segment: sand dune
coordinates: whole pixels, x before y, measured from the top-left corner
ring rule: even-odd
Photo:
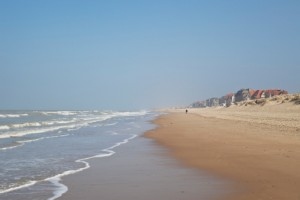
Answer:
[[[234,120],[243,121],[251,123],[264,125],[266,126],[273,126],[285,130],[289,131],[298,130],[300,131],[300,105],[296,105],[292,102],[278,104],[273,102],[269,102],[263,106],[257,105],[246,106],[242,105],[240,106],[234,105],[230,107],[226,108],[222,107],[217,107],[197,109],[190,109],[189,111],[192,113],[196,113],[206,117],[217,117],[215,118]]]

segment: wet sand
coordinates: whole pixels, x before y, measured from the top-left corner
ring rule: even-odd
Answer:
[[[300,116],[298,111],[300,107],[295,107],[294,105],[286,104],[288,105],[260,108],[261,107],[237,108],[214,108],[189,110],[189,114],[185,114],[183,110],[174,110],[170,113],[161,117],[154,122],[160,127],[153,131],[149,131],[146,136],[155,139],[158,143],[170,149],[173,156],[179,159],[183,163],[188,166],[208,171],[218,176],[225,178],[234,182],[235,192],[220,199],[243,200],[266,199],[280,200],[284,199],[295,200],[300,200],[300,134]]]
[[[230,189],[230,182],[209,174],[201,170],[196,170],[185,166],[170,156],[170,152],[163,147],[159,146],[151,139],[140,136],[139,137],[115,149],[116,154],[110,157],[90,160],[91,168],[80,173],[64,177],[62,182],[68,186],[69,190],[59,199],[64,200],[83,200],[81,199],[96,200],[102,199],[109,200],[151,200],[155,199],[168,200],[211,200],[218,199],[227,194]]]

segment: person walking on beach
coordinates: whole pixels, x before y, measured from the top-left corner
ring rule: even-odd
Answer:
[[[188,111],[186,108],[186,113],[187,115]]]

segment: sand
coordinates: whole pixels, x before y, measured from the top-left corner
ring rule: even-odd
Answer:
[[[158,145],[151,139],[141,136],[113,150],[117,153],[110,157],[90,160],[91,168],[82,172],[69,176],[63,177],[63,183],[67,185],[69,189],[59,200],[97,200],[101,199],[108,200],[151,200],[155,199],[164,200],[214,200],[227,194],[230,189],[229,187],[230,183],[226,180],[215,177],[201,170],[196,170],[182,166],[180,162],[170,156],[168,150]]]
[[[189,113],[185,115],[185,110],[176,109],[168,110],[166,114],[153,121],[159,127],[147,132],[144,137],[140,136],[131,142],[115,149],[116,155],[107,158],[90,160],[91,168],[80,173],[69,176],[63,178],[63,183],[67,185],[69,189],[60,199],[65,200],[76,200],[83,199],[96,200],[100,199],[113,200],[121,199],[126,200],[132,199],[147,200],[157,199],[166,200],[240,200],[277,199],[300,200],[300,106],[292,103],[276,104],[271,103],[264,106],[257,105],[249,106],[233,106],[229,108],[219,108],[189,109]]]
[[[150,131],[145,135],[155,140],[160,144],[170,149],[173,156],[177,158],[188,167],[192,167],[210,172],[220,177],[233,181],[233,185],[236,189],[231,194],[222,196],[220,199],[242,200],[273,199],[278,199],[300,200],[300,106],[290,103],[283,104],[271,104],[263,106],[233,106],[229,108],[215,108],[193,109],[186,115],[183,110],[168,110],[169,114],[162,116],[154,122],[160,126],[156,130]]]

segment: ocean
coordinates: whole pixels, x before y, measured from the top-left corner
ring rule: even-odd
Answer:
[[[130,141],[141,135],[146,131],[154,128],[154,124],[148,123],[160,114],[158,113],[146,111],[132,112],[99,111],[95,110],[93,111],[0,111],[0,199],[4,199],[41,200],[39,199],[53,200],[58,198],[68,190],[67,186],[61,183],[61,178],[68,175],[77,173],[90,168],[89,160],[95,158],[102,158],[112,156],[117,152],[117,147]]]

